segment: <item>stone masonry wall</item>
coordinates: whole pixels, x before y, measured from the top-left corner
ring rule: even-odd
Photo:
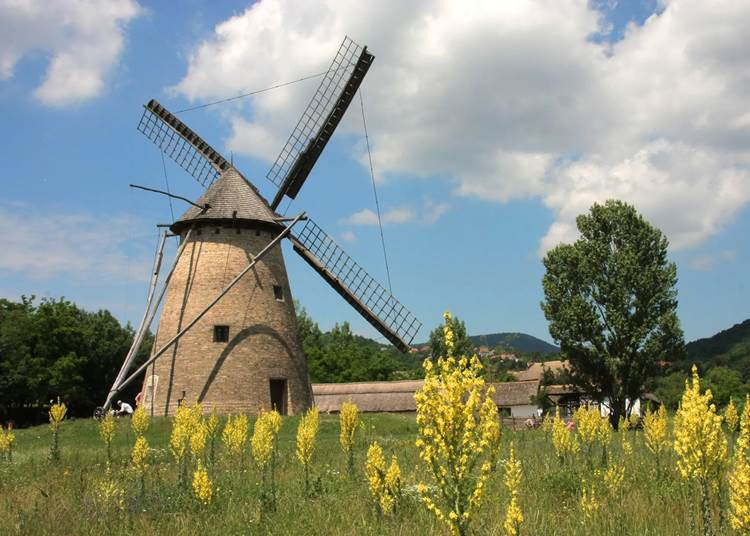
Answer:
[[[312,403],[312,394],[281,247],[277,245],[250,271],[194,326],[171,348],[161,355],[147,371],[143,389],[145,406],[155,415],[172,415],[180,402],[190,404],[201,402],[206,413],[215,410],[221,414],[244,412],[254,413],[271,407],[270,379],[285,379],[287,383],[287,412],[291,414],[306,410]],[[273,231],[212,225],[205,225],[194,230],[178,261],[167,292],[154,346],[157,350],[199,313],[273,238]],[[214,342],[214,325],[229,325],[229,342]],[[282,286],[283,301],[276,300],[273,285]]]

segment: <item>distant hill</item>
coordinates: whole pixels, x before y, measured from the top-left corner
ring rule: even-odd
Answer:
[[[710,362],[714,364],[735,365],[742,361],[750,360],[750,318],[710,337],[696,340],[685,345],[689,361]]]
[[[544,355],[549,354],[556,354],[560,352],[559,348],[542,340],[528,334],[507,332],[503,333],[498,333],[470,336],[470,340],[477,346],[485,345],[491,348],[501,345],[511,350],[526,354],[537,353]]]

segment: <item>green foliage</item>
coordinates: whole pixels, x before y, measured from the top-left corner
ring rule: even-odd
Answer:
[[[472,356],[475,352],[474,345],[467,334],[465,323],[457,317],[453,316],[447,321],[452,329],[454,336],[454,354],[461,356]],[[431,351],[433,357],[448,355],[445,348],[444,339],[444,324],[442,323],[431,331],[429,337],[429,344]]]
[[[684,353],[683,337],[677,316],[676,265],[667,259],[667,239],[639,215],[633,207],[619,201],[609,200],[604,205],[594,204],[589,213],[578,216],[576,223],[582,237],[572,244],[562,244],[548,252],[544,260],[546,271],[543,280],[545,299],[541,306],[550,325],[550,333],[572,365],[575,383],[600,397],[609,397],[612,405],[611,420],[614,427],[625,410],[626,398],[633,400],[642,396],[648,380],[658,374],[658,360],[679,357]]]
[[[310,376],[312,382],[345,382],[387,380],[391,379],[395,372],[402,369],[402,364],[398,358],[399,352],[392,348],[353,334],[348,323],[337,324],[328,332],[322,332],[317,324],[310,317],[303,308],[298,307],[297,316]]]
[[[94,408],[102,403],[132,342],[133,331],[130,326],[123,327],[107,310],[89,312],[64,299],[44,299],[36,306],[33,298],[24,296],[19,303],[0,298],[0,419],[11,419],[21,422],[37,419],[46,419],[46,404],[58,396],[67,403],[72,416],[91,415]],[[145,339],[138,356],[138,362],[144,362],[154,338],[149,334]],[[134,386],[126,396],[132,397],[139,388]]]

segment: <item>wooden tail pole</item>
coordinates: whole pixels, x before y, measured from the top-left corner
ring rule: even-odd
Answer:
[[[118,388],[120,383],[130,369],[142,343],[145,334],[151,326],[156,313],[163,298],[167,287],[177,265],[177,263],[192,233],[192,229],[189,229],[184,239],[178,249],[171,267],[163,283],[161,290],[157,299],[152,306],[152,299],[155,286],[158,277],[159,269],[161,263],[164,244],[167,232],[165,231],[158,249],[158,258],[155,262],[150,291],[147,301],[147,307],[138,329],[134,337],[133,343],[121,368],[109,392],[103,408],[106,411],[110,406],[114,397],[119,390]]]
[[[271,250],[275,246],[285,237],[288,235],[294,225],[304,218],[305,214],[304,212],[293,219],[288,226],[254,257],[252,261],[196,316],[181,330],[157,351],[150,358],[119,385],[112,395],[113,397],[128,385],[150,366],[153,362],[174,344],[206,314],[229,290]]]

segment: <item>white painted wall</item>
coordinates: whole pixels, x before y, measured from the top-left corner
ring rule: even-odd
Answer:
[[[524,418],[535,417],[537,414],[537,405],[519,405],[517,406],[511,406],[511,416],[515,418]]]
[[[600,407],[600,412],[602,417],[609,416],[610,412],[610,404],[608,398],[604,398]],[[641,405],[640,400],[636,400],[633,405],[631,413],[633,413],[640,417],[641,415]],[[630,399],[626,399],[626,407],[630,407]]]

